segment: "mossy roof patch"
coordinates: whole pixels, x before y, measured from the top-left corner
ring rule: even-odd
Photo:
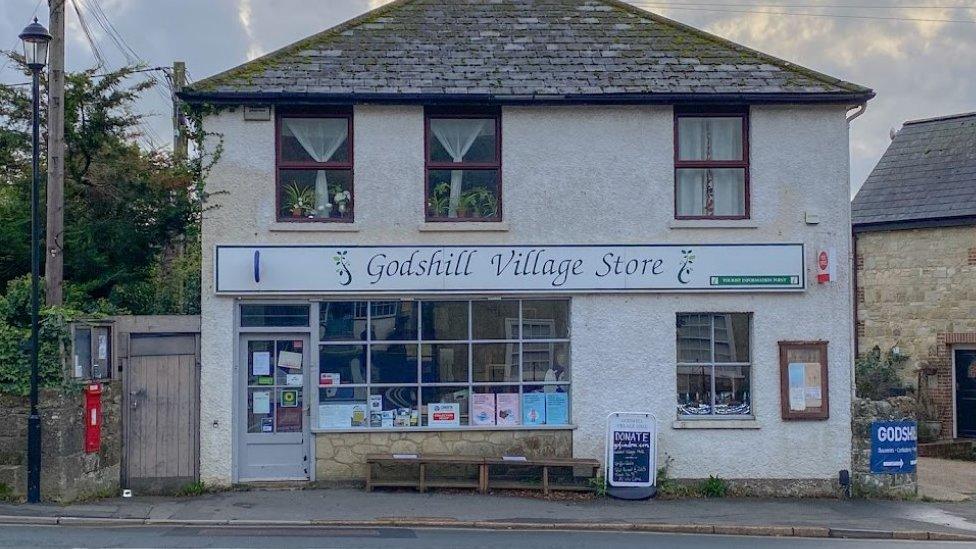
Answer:
[[[396,0],[363,15],[230,70],[193,84],[184,94],[185,98],[251,95],[272,98],[276,95],[342,96],[399,95],[422,96],[624,96],[666,94],[826,94],[867,99],[874,93],[865,88],[776,58],[635,7],[620,0]]]

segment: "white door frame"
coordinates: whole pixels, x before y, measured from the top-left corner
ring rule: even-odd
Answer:
[[[307,479],[301,479],[313,482],[315,478],[314,435],[311,430],[312,412],[309,387],[315,385],[310,382],[313,369],[317,371],[317,348],[309,327],[284,327],[240,328],[236,329],[234,346],[235,352],[234,364],[233,415],[233,482],[241,482],[242,453],[246,444],[244,436],[247,422],[246,389],[247,372],[246,364],[241,363],[247,346],[243,344],[245,339],[268,339],[275,340],[290,336],[297,336],[304,340],[308,354],[308,360],[303,373],[304,381],[302,388],[303,400],[303,430],[302,434],[305,444]],[[256,482],[293,479],[247,479],[248,482]]]

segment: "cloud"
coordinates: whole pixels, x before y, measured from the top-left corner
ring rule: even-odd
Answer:
[[[900,127],[906,120],[972,111],[976,111],[976,80],[968,76],[976,73],[976,41],[973,36],[976,25],[963,23],[815,17],[750,13],[688,12],[680,10],[654,9],[660,13],[734,41],[824,73],[873,88],[878,96],[868,104],[867,112],[853,123],[851,135],[852,167],[852,192],[858,189],[890,142],[889,129]],[[895,9],[900,5],[921,5],[916,0],[891,0],[891,8],[870,10],[811,8],[792,10],[826,15],[837,14],[924,19],[949,19],[976,20],[976,9]],[[808,0],[811,5],[856,5],[865,3],[851,0]],[[790,11],[783,7],[749,7],[749,11]]]
[[[651,6],[655,0],[627,0],[634,4],[804,66],[876,89],[878,97],[869,103],[867,112],[852,124],[852,187],[859,187],[889,143],[888,132],[906,120],[976,110],[976,24],[921,21],[866,20],[828,17],[806,17],[764,13],[735,13],[718,6],[699,6],[694,10],[662,9]],[[152,66],[171,64],[175,60],[187,60],[191,77],[200,78],[222,71],[296,41],[387,3],[387,0],[171,0],[153,2],[145,0],[98,0],[103,10],[133,49]],[[788,9],[782,0],[751,0],[737,4],[735,11],[801,11],[825,15],[839,14],[926,19],[976,19],[976,4],[970,0],[946,0],[938,4],[969,3],[970,9],[898,8],[924,5],[921,0],[886,0],[872,4],[887,6],[883,9],[842,9],[823,6],[871,4],[863,0],[807,0],[799,4],[819,7]],[[0,0],[0,36],[7,36],[0,48],[17,47],[16,35],[27,22],[38,0]],[[68,15],[68,69],[76,70],[93,66],[92,55],[71,9]],[[160,135],[169,134],[169,103],[153,92],[145,96],[139,108],[156,115],[149,119]],[[96,39],[113,69],[125,60],[111,41],[97,33]],[[0,73],[0,79],[9,82],[24,79],[11,66]],[[102,32],[91,19],[92,33]],[[45,5],[41,5],[39,14],[44,21]],[[748,5],[765,2],[769,7]]]
[[[237,11],[238,20],[248,39],[248,47],[246,55],[247,60],[252,60],[263,55],[264,52],[260,45],[255,38],[252,26],[252,11],[251,0],[238,0]]]

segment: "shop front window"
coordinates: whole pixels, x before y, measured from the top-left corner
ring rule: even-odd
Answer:
[[[442,428],[568,425],[569,421],[570,359],[569,306],[568,300],[511,300],[463,300],[331,301],[319,303],[319,384],[318,429],[327,430],[384,428]]]
[[[747,313],[690,313],[677,315],[677,415],[684,418],[727,416],[751,416],[751,316]]]

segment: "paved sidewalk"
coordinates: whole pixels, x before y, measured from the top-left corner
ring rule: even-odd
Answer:
[[[919,491],[920,495],[941,501],[954,501],[958,502],[970,500],[976,495],[976,462],[971,461],[951,460],[932,458],[918,458],[918,469]]]
[[[884,501],[718,499],[629,502],[606,499],[579,501],[550,501],[502,495],[394,492],[365,492],[351,489],[259,490],[217,493],[185,498],[139,497],[65,506],[13,504],[0,504],[0,523],[24,523],[31,520],[42,523],[84,523],[86,519],[127,519],[133,523],[164,524],[190,524],[361,525],[416,526],[420,525],[504,528],[638,529],[664,531],[822,537],[907,537],[913,539],[938,539],[938,535],[963,535],[976,542],[976,506],[971,503],[931,503]]]

